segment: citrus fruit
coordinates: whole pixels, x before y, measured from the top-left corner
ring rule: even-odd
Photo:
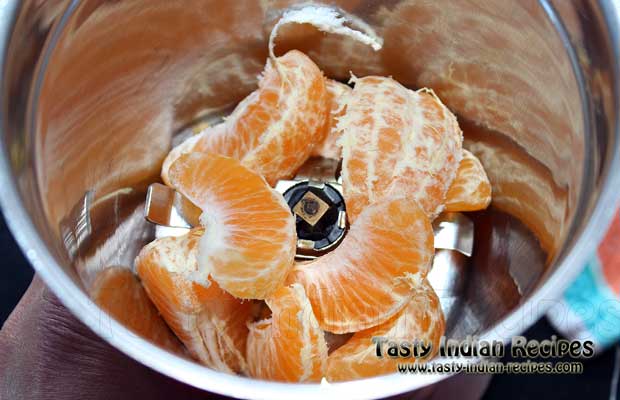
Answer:
[[[201,131],[190,136],[178,145],[172,148],[163,162],[161,175],[164,183],[171,186],[168,174],[171,164],[182,155],[187,153],[198,152],[203,153],[208,151],[209,147],[209,142],[205,138],[206,135],[217,136],[224,135],[226,131],[226,124],[220,122],[219,124],[208,126]]]
[[[326,79],[327,99],[330,108],[330,113],[325,125],[325,139],[319,144],[315,146],[311,155],[335,159],[337,160],[341,158],[341,152],[339,144],[337,142],[340,136],[339,132],[336,128],[338,118],[345,114],[346,108],[346,97],[352,90],[349,86],[334,80]]]
[[[279,33],[279,29],[283,26],[290,24],[309,24],[321,31],[326,33],[330,33],[350,38],[358,42],[371,47],[375,51],[379,51],[383,45],[383,41],[369,25],[354,15],[346,13],[333,7],[309,4],[304,6],[287,10],[271,29],[268,46],[269,52],[273,59],[274,54],[275,40]]]
[[[210,153],[189,153],[180,156],[170,167],[169,176],[172,185],[203,211],[199,221],[207,229],[200,240],[198,263],[202,271],[208,273],[225,290],[239,298],[265,299],[283,284],[294,262],[296,243],[295,219],[281,194],[272,189],[262,177],[232,158]]]
[[[381,325],[355,333],[348,342],[329,355],[326,378],[330,381],[340,381],[356,379],[397,372],[397,363],[414,363],[416,357],[391,359],[386,353],[386,346],[390,340],[406,341],[411,343],[417,340],[432,345],[431,355],[420,361],[428,361],[438,350],[441,337],[444,333],[445,323],[439,300],[429,283],[426,281],[415,289],[411,300],[402,311]],[[377,342],[380,337],[387,339],[385,344],[380,344],[382,357],[377,357]]]
[[[195,137],[191,137],[177,150],[170,153],[164,163],[162,170],[162,179],[169,185],[169,168],[173,162],[181,153],[195,151],[216,153],[240,160],[243,165],[263,176],[273,186],[279,179],[291,177],[310,155],[312,148],[309,144],[321,142],[325,134],[324,126],[329,113],[324,77],[318,67],[304,54],[294,49],[282,56],[269,58],[262,77],[259,82],[259,88],[238,104],[232,113],[223,123],[207,129]]]
[[[491,185],[484,169],[478,158],[470,152],[464,149],[462,158],[455,178],[446,195],[445,207],[445,211],[458,212],[481,210],[487,208],[491,201]]]
[[[224,291],[214,282],[210,282],[207,276],[201,271],[197,261],[198,244],[203,230],[195,229],[185,236],[161,238],[144,247],[136,260],[136,269],[150,298],[168,324],[194,357],[209,367],[226,372],[245,372],[245,348],[248,331],[246,323],[251,318],[251,302],[243,302]]]
[[[168,350],[177,353],[183,353],[183,349],[180,343],[174,336],[147,295],[142,285],[130,269],[122,267],[110,267],[100,271],[93,283],[91,294],[93,301],[120,323],[139,335]]]
[[[411,196],[417,200],[430,218],[434,218],[442,209],[446,193],[456,175],[462,152],[462,134],[455,117],[429,89],[412,91],[390,78],[370,76],[354,80],[355,86],[347,101],[346,114],[340,118],[337,127],[343,134],[342,143],[343,165],[342,169],[343,187],[349,220],[354,221],[364,208],[388,195],[392,197]]]
[[[277,290],[266,302],[272,313],[270,318],[258,321],[249,325],[249,333],[247,345],[247,354],[248,370],[251,377],[269,380],[292,382],[307,382],[318,381],[324,376],[327,357],[327,345],[302,286],[297,284],[289,286],[284,286]]]
[[[401,198],[381,201],[366,208],[355,221],[341,244],[333,251],[309,263],[297,264],[288,278],[288,282],[298,282],[304,287],[320,326],[324,330],[335,333],[354,332],[380,324],[401,310],[411,297],[411,288],[420,282],[429,271],[434,253],[432,227],[424,212],[414,200]]]

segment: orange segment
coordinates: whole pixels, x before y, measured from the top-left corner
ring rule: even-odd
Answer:
[[[318,67],[304,53],[293,50],[280,57],[268,60],[264,73],[259,82],[259,88],[240,103],[221,126],[208,128],[197,137],[192,137],[179,149],[170,153],[162,168],[162,177],[165,183],[169,184],[168,168],[181,153],[195,151],[216,153],[234,158],[241,161],[243,165],[260,174],[273,186],[279,179],[290,177],[308,158],[313,148],[312,144],[321,142],[325,135],[324,127],[329,113],[324,78]]]
[[[478,158],[464,148],[463,153],[463,157],[459,166],[456,177],[446,195],[445,208],[446,211],[455,212],[474,211],[486,209],[490,204],[492,191],[490,182],[482,165]]]
[[[342,131],[343,166],[342,171],[344,196],[350,221],[354,221],[364,208],[387,195],[394,197],[412,196],[418,201],[429,217],[433,218],[441,212],[446,193],[454,178],[461,158],[462,134],[455,117],[429,89],[411,91],[390,78],[371,76],[356,80],[354,89],[348,99],[346,114],[339,120],[338,129]]]
[[[337,142],[340,137],[340,132],[336,128],[338,120],[346,111],[346,101],[347,95],[351,93],[352,89],[348,85],[329,79],[326,80],[327,99],[330,109],[330,113],[325,125],[325,139],[315,147],[311,155],[335,159],[337,160],[341,158],[341,151],[340,146]]]
[[[411,296],[411,288],[421,281],[429,271],[434,252],[432,227],[424,212],[415,201],[407,199],[397,199],[377,203],[366,208],[359,216],[338,248],[312,262],[296,265],[289,278],[289,282],[297,282],[303,285],[322,329],[335,333],[355,332],[384,322],[403,308]]]
[[[120,267],[111,267],[99,272],[92,286],[91,296],[94,302],[107,312],[119,322],[139,335],[168,350],[177,353],[183,353],[184,351],[181,345],[164,322],[139,281],[129,269]]]
[[[181,156],[171,165],[169,176],[172,185],[203,211],[199,221],[207,228],[200,241],[199,266],[206,272],[224,289],[236,297],[262,299],[266,298],[282,285],[293,264],[296,248],[296,234],[294,217],[281,194],[270,188],[263,178],[234,159],[210,153],[189,153]]]
[[[169,171],[172,163],[178,159],[181,155],[194,152],[204,153],[208,151],[208,141],[204,139],[206,135],[217,136],[225,134],[226,130],[226,124],[222,123],[207,127],[202,131],[189,137],[170,151],[164,160],[162,166],[161,176],[164,183],[169,186],[172,186],[169,176]]]
[[[194,230],[185,236],[159,239],[144,247],[136,261],[136,268],[149,296],[168,324],[194,357],[209,367],[229,373],[245,371],[245,348],[248,332],[246,324],[251,317],[252,307],[250,302],[242,302],[221,289],[215,282],[209,282],[208,278],[200,270],[197,260],[198,243],[202,234],[201,230]]]
[[[355,333],[347,343],[329,355],[326,378],[330,381],[340,381],[356,379],[397,372],[397,363],[411,363],[417,360],[414,357],[410,358],[392,359],[385,354],[386,348],[382,348],[382,359],[376,356],[376,343],[373,343],[373,337],[383,337],[389,340],[404,340],[411,342],[416,340],[432,344],[432,355],[437,354],[441,337],[445,330],[445,322],[438,297],[426,281],[414,292],[412,299],[404,309],[388,321],[376,327]],[[433,356],[429,356],[423,360],[428,361]]]
[[[327,346],[322,332],[314,315],[309,301],[300,285],[282,286],[272,297],[266,300],[267,304],[273,313],[271,318],[253,323],[249,326],[250,332],[247,345],[247,357],[249,373],[251,377],[269,380],[292,382],[306,382],[319,381],[325,373],[327,354]]]

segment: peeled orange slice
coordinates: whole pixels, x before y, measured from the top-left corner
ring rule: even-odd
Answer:
[[[202,234],[202,230],[194,230],[185,236],[161,238],[144,247],[136,260],[136,269],[149,296],[170,327],[186,346],[193,356],[206,365],[217,370],[231,373],[245,371],[245,349],[248,332],[246,324],[251,317],[251,303],[238,300],[223,290],[214,282],[209,282],[208,277],[201,271],[197,261],[198,243]]]
[[[348,342],[329,355],[326,378],[330,381],[339,381],[350,380],[397,372],[397,363],[411,363],[416,361],[416,357],[391,359],[386,353],[388,342],[393,340],[413,342],[417,340],[432,345],[431,355],[421,361],[428,361],[438,350],[441,337],[444,333],[445,323],[439,300],[431,286],[426,281],[414,291],[412,299],[403,310],[386,322],[380,325],[354,334]],[[376,356],[376,342],[379,337],[386,338],[386,343],[381,345],[382,358]]]
[[[176,353],[183,353],[184,351],[180,343],[174,336],[147,295],[142,285],[130,269],[120,267],[110,267],[100,272],[95,279],[91,291],[91,296],[94,302],[107,312],[119,322],[139,335],[164,348]]]
[[[282,195],[271,188],[261,176],[240,164],[237,160],[219,155],[206,153],[188,153],[180,156],[170,167],[169,176],[172,185],[203,211],[200,220],[206,231],[200,240],[198,262],[201,270],[209,274],[224,289],[236,297],[245,298],[263,299],[269,296],[282,285],[293,264],[296,250],[296,239],[295,220]]]
[[[324,330],[335,333],[355,332],[383,323],[403,308],[411,299],[411,288],[423,280],[429,271],[434,253],[432,228],[429,219],[414,200],[404,199],[385,200],[365,208],[352,225],[348,234],[337,249],[311,262],[297,264],[287,282],[298,282],[304,287],[320,326]]]
[[[226,134],[227,125],[224,123],[220,123],[212,126],[208,126],[203,130],[190,136],[181,143],[173,148],[171,150],[163,161],[161,175],[163,181],[166,185],[171,186],[169,175],[170,167],[181,155],[194,152],[204,153],[209,151],[209,141],[205,139],[206,135],[210,135],[216,137]]]
[[[350,221],[354,221],[365,208],[388,194],[392,197],[414,196],[429,217],[433,218],[441,212],[447,192],[456,174],[462,153],[462,134],[455,117],[429,89],[412,91],[390,78],[371,76],[354,80],[355,86],[347,101],[346,114],[339,119],[338,130],[342,131],[343,165],[342,169],[343,189]]]
[[[236,107],[232,114],[221,124],[207,129],[195,137],[191,137],[177,149],[170,153],[164,163],[162,170],[162,179],[169,185],[169,167],[181,153],[192,152],[211,152],[231,157],[241,161],[243,165],[263,176],[272,186],[281,178],[290,178],[309,156],[312,150],[312,144],[321,142],[325,135],[324,127],[329,113],[324,78],[318,67],[304,54],[293,49],[282,56],[269,59],[257,91],[252,93]]]
[[[484,169],[478,158],[468,151],[463,148],[463,157],[459,166],[456,177],[446,195],[445,208],[446,211],[456,212],[475,211],[485,209],[490,205],[492,192],[491,185]]]
[[[339,160],[341,156],[340,146],[337,142],[340,137],[340,132],[336,129],[338,118],[345,114],[346,108],[346,97],[352,90],[349,86],[334,80],[328,79],[326,80],[327,100],[330,107],[330,114],[326,121],[325,128],[326,134],[324,140],[314,148],[312,155]]]
[[[269,380],[292,382],[306,382],[319,381],[325,373],[327,354],[327,346],[322,332],[313,313],[310,303],[304,292],[303,287],[297,284],[289,286],[283,286],[270,298],[265,301],[273,313],[269,319],[257,321],[249,326],[250,332],[247,345],[247,358],[249,374],[251,377]]]

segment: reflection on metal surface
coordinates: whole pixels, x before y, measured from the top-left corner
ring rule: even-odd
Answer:
[[[471,215],[475,222],[475,247],[470,263],[470,269],[462,304],[467,313],[469,321],[464,325],[460,319],[456,329],[463,334],[477,325],[479,329],[490,329],[507,309],[515,310],[521,302],[525,294],[530,293],[540,281],[547,271],[546,263],[548,256],[537,238],[526,225],[513,216],[494,207]],[[518,323],[520,328],[527,329],[528,318],[522,318]],[[532,312],[524,308],[523,313]],[[541,307],[541,304],[536,304],[532,307]]]
[[[173,228],[184,228],[188,229],[198,224],[198,218],[200,214],[199,208],[194,205],[184,196],[167,186],[157,183],[150,185],[147,192],[145,207],[145,216],[148,221],[158,225],[167,226]]]
[[[462,129],[467,132],[464,145],[479,158],[484,166],[493,188],[493,205],[521,220],[536,236],[547,253],[550,260],[555,257],[568,231],[565,220],[570,208],[567,189],[555,183],[552,172],[546,166],[529,155],[513,141],[498,132],[493,132],[467,121],[461,121]]]
[[[125,188],[96,199],[95,191],[88,191],[78,202],[69,216],[61,221],[60,229],[67,252],[84,286],[89,289],[100,272],[110,265],[122,266],[129,269],[133,269],[133,261],[142,246],[149,242],[153,236],[155,228],[145,221],[143,206],[144,191]]]
[[[90,220],[90,208],[93,200],[94,192],[88,191],[77,205],[73,208],[68,217],[61,221],[60,226],[60,231],[67,251],[72,260],[77,256],[79,250],[90,236],[92,232],[92,228]]]
[[[459,252],[468,257],[472,255],[474,243],[474,225],[472,221],[462,213],[443,213],[433,223],[434,239],[435,249],[441,249],[454,250]]]

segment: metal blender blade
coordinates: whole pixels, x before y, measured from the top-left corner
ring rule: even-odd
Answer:
[[[435,248],[439,249],[454,250],[459,252],[468,257],[471,257],[473,251],[474,233],[474,226],[473,221],[461,213],[450,212],[441,214],[433,223],[434,239]]]
[[[198,224],[199,209],[181,194],[169,187],[158,183],[149,185],[145,208],[145,219],[161,227],[176,228],[165,232],[176,235],[185,233],[192,227]],[[446,213],[440,215],[433,223],[435,249],[454,250],[468,257],[472,255],[473,248],[474,224],[468,217],[460,213]]]

